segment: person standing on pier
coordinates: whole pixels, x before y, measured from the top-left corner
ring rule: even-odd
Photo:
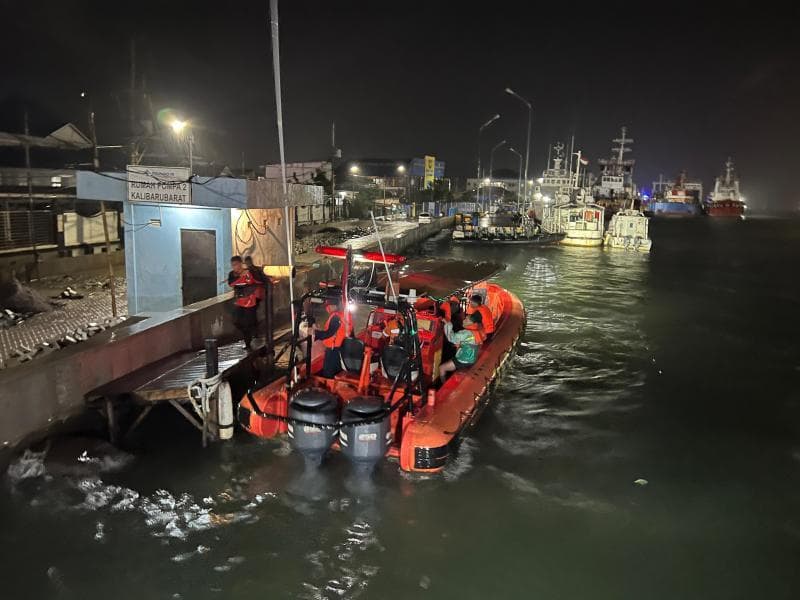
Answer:
[[[244,259],[244,264],[256,283],[255,293],[258,306],[265,298],[266,292],[266,286],[268,282],[267,277],[261,267],[255,265],[251,256],[246,256]]]
[[[250,350],[252,341],[257,325],[257,309],[258,301],[256,290],[258,286],[256,280],[244,264],[240,256],[232,256],[231,261],[231,270],[228,276],[228,285],[234,289],[234,306],[233,315],[235,327],[239,330],[243,338],[245,349]]]

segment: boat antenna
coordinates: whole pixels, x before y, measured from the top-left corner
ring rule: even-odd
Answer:
[[[284,217],[286,238],[287,262],[289,269],[289,292],[291,319],[292,327],[294,327],[295,319],[293,280],[294,271],[293,260],[293,244],[289,212],[289,203],[286,173],[285,153],[282,112],[280,66],[278,0],[270,0],[270,21],[272,48],[274,82],[276,105],[276,114],[281,168]]]
[[[370,215],[375,231],[386,272],[392,296],[395,300],[396,303],[399,299],[396,294],[394,288],[388,265],[382,243],[373,211],[370,211]]]

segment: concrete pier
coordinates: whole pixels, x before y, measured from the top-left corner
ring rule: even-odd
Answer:
[[[227,293],[177,310],[134,317],[113,329],[98,334],[83,343],[62,349],[25,364],[0,372],[0,448],[11,449],[44,437],[51,427],[86,410],[86,397],[90,392],[132,373],[141,368],[179,353],[202,349],[206,338],[230,339],[236,335],[227,308],[231,295]],[[380,233],[385,252],[402,252],[452,225],[452,216],[424,224],[401,222],[385,224]],[[299,262],[295,287],[301,290],[316,286],[319,281],[330,278],[335,270],[329,259],[310,254]],[[288,314],[287,283],[275,287],[276,325],[280,325],[280,316]],[[373,234],[348,241],[356,249],[377,249],[377,237]]]

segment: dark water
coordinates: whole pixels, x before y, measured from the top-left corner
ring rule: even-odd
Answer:
[[[653,225],[654,248],[651,257],[590,249],[480,249],[429,243],[423,251],[473,259],[501,259],[510,265],[499,279],[523,298],[528,312],[528,330],[512,368],[499,387],[492,406],[443,476],[421,481],[405,477],[387,462],[369,483],[352,479],[342,457],[335,457],[323,472],[308,475],[280,444],[246,438],[203,452],[178,421],[150,425],[139,439],[134,458],[110,454],[102,465],[90,460],[103,452],[92,449],[80,463],[67,450],[54,448],[44,470],[35,455],[15,463],[0,492],[2,598],[594,598],[799,598],[800,578],[800,222],[768,220],[726,223],[699,219],[693,222],[658,222]],[[169,424],[186,433],[171,439]]]

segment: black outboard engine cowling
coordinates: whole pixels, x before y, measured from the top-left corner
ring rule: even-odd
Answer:
[[[370,470],[384,457],[392,440],[390,429],[390,414],[388,408],[381,397],[357,396],[342,408],[342,423],[339,436],[341,450],[357,467]],[[369,420],[369,424],[359,423],[365,420]]]
[[[313,388],[300,390],[292,396],[289,404],[288,415],[290,419],[297,419],[307,423],[288,423],[288,433],[291,445],[296,451],[300,452],[308,463],[319,464],[326,453],[330,448],[336,434],[335,426],[338,420],[338,397],[324,389]],[[316,427],[312,424],[317,424],[324,427]]]

